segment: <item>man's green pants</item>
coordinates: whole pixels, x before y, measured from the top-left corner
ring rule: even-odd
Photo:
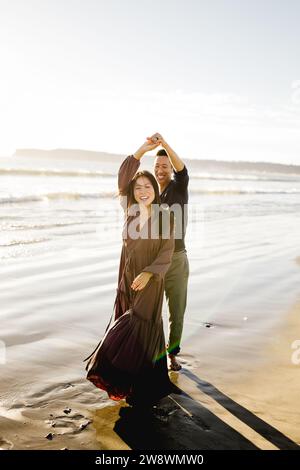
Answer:
[[[184,314],[185,312],[187,300],[187,289],[189,273],[189,263],[186,250],[181,250],[183,251],[174,252],[171,264],[165,276],[165,292],[169,313],[169,338],[167,348],[169,353],[176,355],[180,352],[180,345],[183,329]]]

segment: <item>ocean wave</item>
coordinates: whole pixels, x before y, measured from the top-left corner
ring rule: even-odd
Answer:
[[[12,231],[35,230],[41,230],[57,228],[62,228],[80,225],[86,225],[92,222],[86,221],[71,222],[67,222],[39,223],[29,222],[23,221],[25,222],[13,223],[4,223],[0,224],[0,231],[10,232]]]
[[[59,200],[74,200],[74,201],[82,199],[101,199],[106,198],[117,199],[117,191],[107,191],[82,193],[80,192],[56,192],[38,195],[11,195],[3,197],[0,196],[0,204],[19,203],[44,202]],[[280,189],[269,189],[265,188],[261,189],[253,188],[240,189],[236,188],[193,188],[189,188],[189,194],[216,195],[228,195],[259,194],[263,195],[274,194],[285,194],[289,195],[294,194],[300,194],[300,188]]]
[[[96,170],[90,171],[92,170],[87,170],[81,169],[75,170],[57,169],[55,168],[51,169],[39,168],[35,169],[17,168],[0,168],[0,175],[17,175],[40,176],[60,176],[83,177],[81,176],[90,177],[106,177],[117,176],[117,174],[112,172],[105,172]]]
[[[0,243],[0,247],[10,247],[18,245],[41,243],[42,242],[48,241],[51,239],[49,238],[44,237],[42,238],[27,239],[21,240],[23,239],[15,240],[11,240],[4,243]]]
[[[271,174],[267,175],[234,174],[206,173],[198,173],[194,174],[190,174],[190,178],[193,179],[215,180],[236,181],[253,181],[258,182],[262,181],[269,182],[300,182],[300,175],[289,175],[283,176]]]
[[[74,200],[90,198],[92,199],[97,198],[113,198],[117,197],[117,192],[113,191],[102,191],[100,192],[87,193],[71,192],[59,192],[51,193],[36,195],[18,195],[0,196],[0,204],[17,203],[43,202],[51,200],[57,200],[61,199],[70,200]]]
[[[117,177],[117,173],[105,171],[80,169],[72,170],[53,168],[0,168],[0,175],[48,176],[73,177]],[[294,181],[300,181],[300,174],[291,174],[281,175],[273,173],[268,174],[232,173],[203,172],[196,173],[190,170],[190,178],[197,180],[205,180],[254,181],[273,181],[277,182]]]
[[[254,188],[244,189],[229,189],[231,188],[222,189],[217,188],[215,189],[189,189],[189,193],[193,194],[214,195],[228,195],[257,194],[300,194],[300,188],[294,188],[283,190],[285,189],[258,189]]]

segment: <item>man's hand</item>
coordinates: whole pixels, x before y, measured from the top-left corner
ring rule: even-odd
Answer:
[[[131,288],[136,291],[138,291],[142,290],[146,286],[153,274],[149,272],[141,272],[133,281],[131,285]]]

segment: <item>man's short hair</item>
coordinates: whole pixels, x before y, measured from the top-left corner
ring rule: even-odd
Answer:
[[[168,158],[168,155],[165,149],[161,149],[157,152],[156,156],[167,156]]]

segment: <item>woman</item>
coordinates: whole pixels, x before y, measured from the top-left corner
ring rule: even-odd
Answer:
[[[138,162],[133,155],[129,155],[122,164],[119,170],[119,192],[125,213],[125,219],[123,231],[123,244],[120,263],[117,294],[115,303],[113,324],[107,327],[104,337],[90,358],[87,367],[88,372],[87,377],[97,387],[107,391],[110,398],[116,400],[125,399],[131,405],[143,405],[153,406],[163,397],[171,393],[180,393],[179,389],[170,381],[167,370],[166,349],[161,315],[164,291],[164,276],[170,266],[174,247],[174,231],[173,222],[168,210],[160,208],[159,188],[154,176],[150,172],[144,171],[136,173]],[[152,150],[160,144],[145,142],[142,147],[144,151]],[[166,214],[170,217],[167,236],[162,223]]]

